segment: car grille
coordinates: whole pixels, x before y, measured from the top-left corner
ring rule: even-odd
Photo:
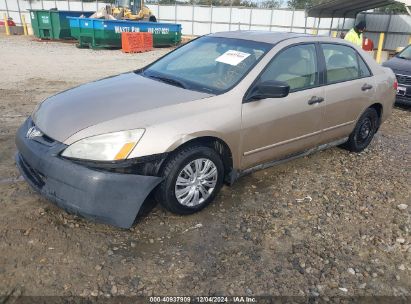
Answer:
[[[24,171],[24,174],[36,188],[40,190],[45,184],[45,177],[38,171],[33,168],[26,162],[22,156],[19,156],[20,164],[21,169]]]
[[[399,84],[407,85],[411,85],[411,76],[409,76],[397,74],[396,77],[398,81]]]

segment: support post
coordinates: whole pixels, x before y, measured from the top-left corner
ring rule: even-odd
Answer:
[[[210,13],[210,33],[212,33],[213,18],[213,7],[211,4]]]
[[[8,18],[6,13],[4,13],[4,21],[6,33],[7,37],[8,36],[10,35],[10,31],[8,23]]]
[[[9,16],[9,11],[8,7],[7,0],[3,0],[5,1],[5,4],[7,16]]]
[[[272,7],[271,12],[270,21],[270,25],[269,30],[272,31],[272,26],[273,18],[274,10]]]
[[[317,35],[318,33],[318,29],[316,29],[316,22],[318,20],[314,19],[314,22],[312,30],[312,35]],[[319,18],[318,26],[317,28],[319,28],[320,19],[322,18]]]
[[[229,31],[231,31],[232,16],[232,1],[234,0],[231,0],[230,3],[230,10],[229,25]]]
[[[293,26],[295,14],[295,8],[293,8],[291,21],[291,25],[290,32],[293,32]]]
[[[249,30],[251,30],[252,18],[252,16],[253,10],[251,6],[250,11],[249,26]]]
[[[28,35],[27,24],[25,18],[25,16],[23,15],[21,15],[23,27],[25,37],[26,36]]]
[[[336,36],[334,37],[337,37],[339,32],[340,26],[340,18],[338,18],[337,27],[336,32]]]
[[[175,3],[175,8],[174,12],[175,16],[175,23],[177,23],[177,0]]]
[[[378,46],[376,58],[377,63],[381,64],[382,55],[382,51],[384,43],[385,33],[381,32],[383,33],[380,33],[379,41]]]
[[[193,3],[192,8],[192,34],[194,37],[194,21],[195,7]]]
[[[332,31],[333,25],[334,17],[332,17],[330,26],[329,31],[329,35],[332,36],[333,35]]]
[[[307,14],[305,14],[305,23],[304,32],[306,35],[307,31]]]
[[[317,28],[316,35],[318,35],[320,29],[321,21],[321,17],[319,17],[318,22]]]
[[[17,0],[17,4],[20,21],[20,24],[22,24],[22,17],[21,13],[19,0]]]

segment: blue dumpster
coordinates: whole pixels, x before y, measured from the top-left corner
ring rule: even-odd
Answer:
[[[123,20],[111,20],[73,17],[67,17],[69,20],[71,35],[77,39],[80,47],[87,46],[93,48],[121,48],[121,32],[151,32],[153,35],[153,42],[154,46],[165,46],[176,45],[181,42],[181,24],[146,22]]]

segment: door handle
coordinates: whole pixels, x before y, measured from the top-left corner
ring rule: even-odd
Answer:
[[[308,102],[309,105],[314,105],[312,104],[320,103],[324,101],[324,98],[315,96],[313,96]]]
[[[374,87],[372,85],[368,84],[364,84],[361,89],[363,90],[361,91],[366,91],[371,89]]]

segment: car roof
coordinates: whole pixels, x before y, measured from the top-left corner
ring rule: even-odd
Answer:
[[[313,38],[318,36],[313,36],[308,34],[287,32],[279,32],[263,31],[239,30],[237,31],[231,31],[219,32],[208,35],[208,36],[215,37],[230,38],[248,40],[267,43],[276,44],[282,41],[294,38],[305,37],[311,37]]]

